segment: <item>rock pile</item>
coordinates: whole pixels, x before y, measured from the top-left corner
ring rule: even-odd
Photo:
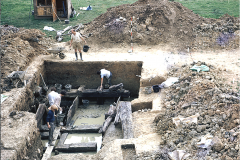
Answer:
[[[196,49],[202,46],[202,49],[206,48],[210,48],[215,49],[219,47],[228,49],[239,48],[239,38],[240,34],[239,25],[239,19],[235,17],[232,17],[227,14],[220,19],[215,19],[217,20],[212,19],[207,23],[203,23],[199,25],[198,25],[193,29],[195,33],[196,40],[193,45],[191,49]]]
[[[161,148],[167,148],[169,153],[178,150],[183,150],[190,154],[187,159],[235,159],[240,158],[238,154],[240,145],[240,117],[239,113],[240,107],[239,101],[240,103],[239,93],[231,89],[224,84],[224,80],[221,75],[225,72],[212,65],[209,65],[203,62],[193,63],[189,66],[184,64],[180,67],[173,67],[167,76],[176,77],[180,75],[179,81],[168,88],[161,91],[166,95],[163,104],[164,108],[162,113],[155,117],[155,121],[157,125],[157,132],[162,135]],[[189,70],[194,65],[205,65],[209,66],[210,70],[209,72],[200,72]],[[167,157],[165,152],[159,155]],[[208,136],[207,140],[203,141],[204,136]]]

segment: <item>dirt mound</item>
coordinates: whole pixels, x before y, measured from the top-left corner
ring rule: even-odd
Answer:
[[[153,45],[162,44],[184,49],[191,48],[197,49],[200,47],[206,48],[216,44],[216,39],[225,28],[226,27],[225,23],[229,18],[222,19],[222,23],[219,25],[215,25],[216,20],[203,18],[199,16],[178,2],[169,2],[166,0],[161,1],[149,0],[140,0],[132,4],[127,4],[114,7],[108,9],[107,12],[101,15],[88,24],[83,32],[92,33],[92,37],[89,37],[88,41],[92,43],[110,47],[114,44],[128,45],[131,43],[131,38],[130,34],[131,26],[131,17],[133,18],[132,31],[133,37],[132,42],[143,45]],[[210,27],[210,29],[201,30],[201,25],[208,24],[214,24],[214,27]],[[233,21],[230,22],[234,24],[232,27],[234,31],[238,29],[235,24],[237,24],[237,19],[232,17]],[[207,32],[207,35],[211,35],[210,41],[201,38],[207,36],[201,36],[203,32]],[[216,31],[212,30],[215,27],[219,27]],[[222,28],[219,26],[223,25]],[[236,42],[238,44],[236,47],[240,45]]]
[[[21,71],[25,69],[35,56],[42,54],[48,54],[46,50],[50,45],[52,41],[50,38],[45,38],[44,36],[45,34],[39,30],[33,29],[28,29],[18,28],[11,26],[2,26],[0,27],[1,39],[1,51],[0,49],[1,57],[1,80],[4,78],[13,71],[17,71],[17,70]]]
[[[199,62],[196,64],[186,65],[172,68],[168,76],[171,77],[175,77],[181,75],[178,82],[173,85],[169,88],[162,90],[166,95],[163,101],[164,112],[158,115],[155,120],[159,134],[161,134],[163,142],[161,147],[166,147],[170,148],[171,152],[177,149],[180,150],[184,150],[191,155],[189,159],[198,159],[205,158],[209,156],[214,159],[218,159],[227,155],[233,158],[238,156],[239,127],[240,121],[239,116],[239,101],[240,103],[239,93],[231,89],[231,86],[225,83],[226,79],[222,77],[225,71],[212,65],[209,65],[203,62]],[[210,146],[202,149],[198,144],[203,136],[207,135],[209,134],[218,139],[217,143],[213,140]],[[209,66],[210,70],[209,72],[196,72],[189,69],[194,65],[205,65]],[[180,119],[192,117],[184,122],[185,121]],[[176,122],[177,120],[181,120],[178,124]],[[193,121],[195,115],[196,122]],[[216,149],[216,145],[221,147]]]

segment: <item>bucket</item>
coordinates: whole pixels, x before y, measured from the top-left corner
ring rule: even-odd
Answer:
[[[70,84],[66,84],[65,86],[65,90],[68,92],[72,91],[71,90],[72,85]]]
[[[86,100],[82,99],[82,101],[84,108],[88,107],[89,103],[89,100]]]
[[[57,119],[58,117],[59,122],[62,122],[65,116],[64,114],[57,114]]]
[[[55,86],[54,86],[56,89],[58,93],[60,93],[62,88],[62,85],[60,84],[55,84]]]
[[[155,85],[152,87],[154,92],[156,93],[159,92],[160,88],[158,85]]]
[[[88,51],[90,47],[86,45],[83,46],[83,51],[86,52]]]
[[[69,20],[65,20],[65,24],[69,24]]]

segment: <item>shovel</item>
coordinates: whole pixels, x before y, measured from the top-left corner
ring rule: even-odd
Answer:
[[[46,93],[48,90],[48,85],[47,87],[44,81],[43,77],[40,72],[40,75],[43,81],[44,85],[43,89]]]

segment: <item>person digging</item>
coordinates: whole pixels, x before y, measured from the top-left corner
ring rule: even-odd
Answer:
[[[52,86],[51,91],[48,95],[49,104],[50,106],[55,105],[59,108],[58,109],[55,113],[56,115],[56,126],[59,127],[60,125],[60,121],[59,114],[61,114],[62,110],[62,108],[60,106],[61,102],[61,98],[66,95],[66,91],[64,90],[63,89],[59,95],[56,91],[56,89],[57,88],[53,87]]]
[[[70,44],[70,48],[72,46],[75,51],[76,61],[78,60],[77,51],[78,49],[80,56],[80,57],[83,62],[81,49],[82,48],[81,46],[81,42],[84,41],[86,45],[86,42],[84,38],[83,38],[79,32],[77,32],[73,29],[70,31],[72,32]]]
[[[108,82],[107,82],[109,85],[110,87],[112,84],[111,85],[112,73],[109,71],[105,69],[101,69],[100,71],[97,71],[97,74],[100,75],[101,79],[101,90],[103,87],[102,88],[103,82],[103,78],[105,77],[106,78]]]

